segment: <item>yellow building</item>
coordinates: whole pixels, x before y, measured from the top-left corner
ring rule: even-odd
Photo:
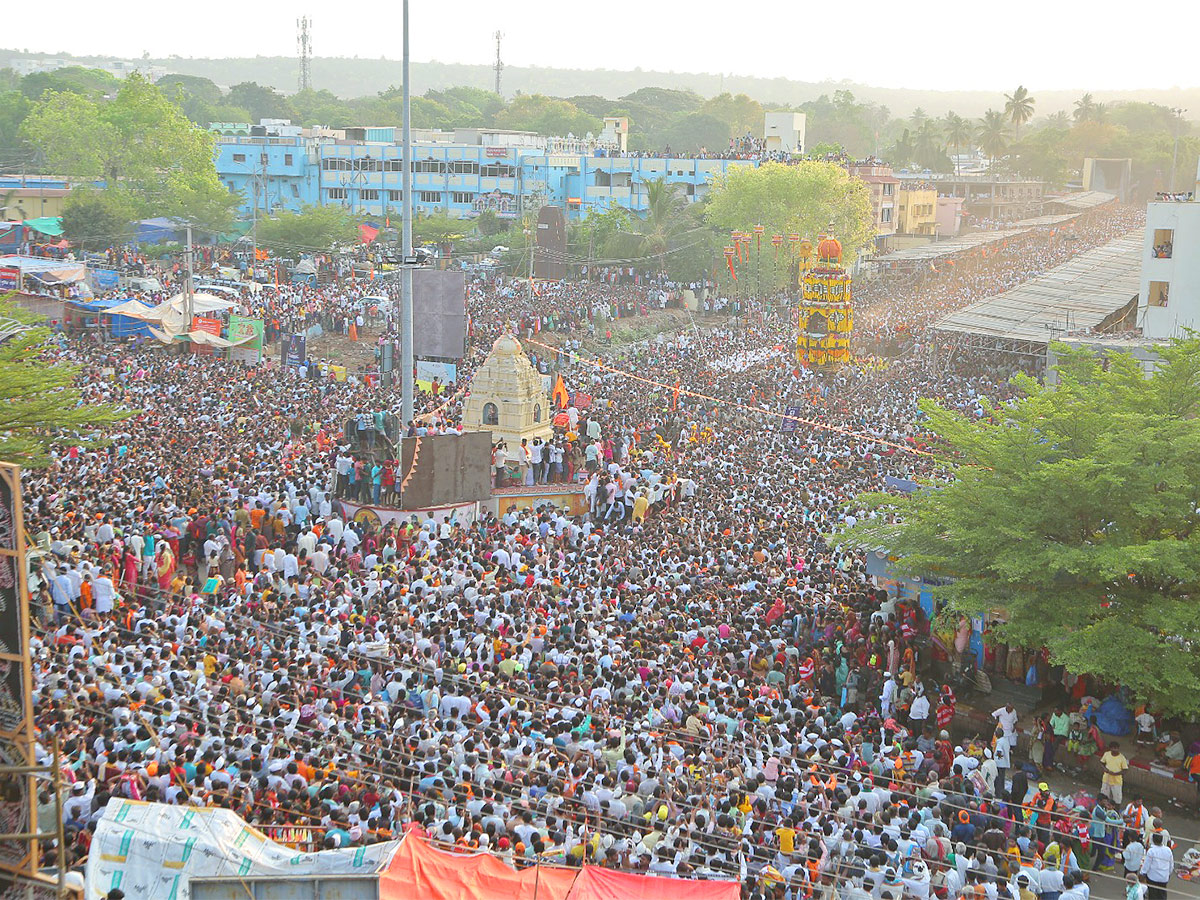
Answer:
[[[937,190],[931,186],[923,185],[902,185],[897,192],[896,230],[898,234],[926,236],[932,238],[938,235],[937,210]]]
[[[70,192],[70,185],[63,180],[36,176],[25,178],[15,176],[0,179],[0,206],[6,207],[0,211],[0,220],[9,221],[61,216],[65,201]]]

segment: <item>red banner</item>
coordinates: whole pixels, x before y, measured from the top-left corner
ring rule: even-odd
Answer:
[[[191,330],[203,332],[217,336],[221,335],[222,325],[221,319],[199,316],[194,316]],[[212,355],[214,349],[208,345],[191,342],[191,351],[197,355]]]

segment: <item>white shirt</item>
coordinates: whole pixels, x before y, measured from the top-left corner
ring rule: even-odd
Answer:
[[[1170,879],[1174,865],[1173,853],[1166,845],[1152,845],[1146,851],[1140,870],[1152,882],[1165,883]]]

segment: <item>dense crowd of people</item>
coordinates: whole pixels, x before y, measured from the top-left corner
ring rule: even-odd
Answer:
[[[227,807],[279,842],[341,848],[415,833],[462,851],[485,851],[514,864],[589,862],[633,871],[742,880],[748,898],[930,898],[1086,900],[1089,880],[1125,874],[1159,900],[1178,852],[1159,811],[1107,788],[1103,798],[1057,796],[1030,779],[1017,757],[1018,715],[996,709],[996,733],[964,741],[950,736],[958,698],[934,674],[931,623],[919,604],[878,587],[862,554],[837,543],[837,530],[869,514],[854,498],[892,478],[937,477],[915,401],[933,395],[971,415],[1010,396],[1008,361],[962,354],[948,362],[927,352],[927,325],[944,310],[1008,287],[1131,225],[1119,211],[1061,241],[859,292],[861,340],[870,349],[907,334],[906,351],[885,368],[870,356],[828,377],[795,367],[792,312],[771,303],[741,322],[665,335],[586,359],[558,348],[607,310],[673,288],[568,283],[532,296],[513,284],[478,285],[471,293],[472,353],[477,360],[500,334],[513,332],[595,403],[571,416],[563,437],[586,449],[569,472],[544,456],[524,480],[576,475],[589,492],[586,515],[550,507],[469,518],[413,516],[383,524],[347,519],[338,499],[346,415],[398,408],[396,389],[133,347],[61,341],[52,357],[80,365],[84,398],[140,409],[101,450],[70,449],[26,480],[26,517],[38,548],[33,663],[41,753],[58,737],[70,786],[64,810],[71,863],[85,859],[96,823],[111,797]],[[264,313],[307,317],[356,307],[363,292],[346,286],[263,292]],[[416,429],[461,429],[462,399],[421,395]],[[788,428],[759,410],[800,409]],[[53,814],[52,797],[41,796],[38,817]]]

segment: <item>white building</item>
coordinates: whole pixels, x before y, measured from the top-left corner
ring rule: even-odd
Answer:
[[[797,155],[804,155],[805,148],[806,114],[791,112],[765,112],[763,136],[766,151],[777,151]]]
[[[1139,295],[1138,324],[1146,338],[1159,341],[1182,336],[1185,329],[1200,329],[1200,202],[1191,199],[1153,201],[1148,204]],[[1188,198],[1196,195],[1180,194],[1174,196]]]

